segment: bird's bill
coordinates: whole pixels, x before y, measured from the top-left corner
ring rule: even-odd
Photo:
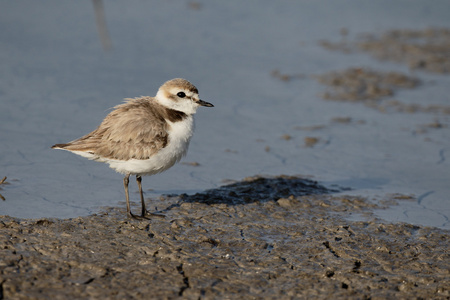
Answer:
[[[201,106],[210,107],[214,107],[214,105],[208,102],[201,100],[200,99],[197,103]]]

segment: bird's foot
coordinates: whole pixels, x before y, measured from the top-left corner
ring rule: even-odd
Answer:
[[[133,219],[142,221],[143,220],[150,220],[150,218],[149,217],[136,215],[130,212],[128,213],[128,217]]]
[[[156,213],[151,213],[147,211],[141,215],[136,215],[131,212],[128,213],[128,217],[131,218],[138,220],[149,220],[153,219],[150,217],[156,217],[165,218],[165,215]]]
[[[144,217],[148,217],[150,219],[151,216],[162,218],[165,218],[165,215],[164,214],[156,213],[152,213],[146,210],[145,212],[146,213],[140,216]]]

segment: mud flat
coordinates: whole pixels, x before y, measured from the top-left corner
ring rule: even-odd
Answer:
[[[372,211],[410,200],[408,196],[394,195],[376,203],[368,199],[352,196],[337,196],[335,192],[307,179],[282,176],[274,178],[255,177],[199,194],[166,196],[148,201],[149,208],[157,205],[167,217],[141,221],[126,219],[124,207],[105,209],[103,213],[71,219],[17,219],[6,216],[0,217],[0,245],[1,249],[0,270],[0,299],[79,299],[94,298],[147,299],[154,298],[165,299],[181,297],[189,299],[248,298],[288,299],[305,297],[316,299],[449,299],[450,280],[449,232],[441,229],[403,224],[389,224],[374,217]],[[348,221],[357,215],[366,221]]]
[[[319,42],[325,49],[347,53],[363,52],[367,53],[381,61],[390,61],[402,63],[408,66],[411,72],[424,71],[447,76],[450,72],[450,28],[430,28],[421,30],[391,30],[378,35],[372,33],[361,35],[355,40],[348,40],[347,35],[347,30],[342,30],[342,40],[338,42],[324,41]],[[393,111],[411,113],[421,112],[446,115],[450,114],[450,106],[446,104],[434,104],[425,102],[421,104],[405,103],[392,98],[399,89],[414,89],[422,83],[420,78],[397,72],[384,72],[362,67],[353,67],[345,70],[335,71],[323,74],[312,76],[322,84],[327,86],[328,90],[322,94],[322,98],[328,100],[352,102],[359,102],[383,112]],[[296,77],[291,75],[282,75],[274,72],[274,77],[284,80],[289,80]]]
[[[346,39],[348,33],[347,29],[340,32],[344,38],[339,42],[321,41],[320,43],[324,48],[335,51],[341,51],[347,53],[351,53],[357,51],[367,52],[377,59],[404,63],[412,70],[422,70],[433,73],[447,74],[450,73],[450,59],[449,55],[450,45],[450,29],[446,28],[429,28],[421,30],[416,30],[400,29],[390,30],[381,34],[366,34],[362,35],[355,41],[350,41]]]

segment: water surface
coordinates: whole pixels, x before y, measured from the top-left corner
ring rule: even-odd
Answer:
[[[197,85],[201,98],[214,104],[214,109],[198,109],[196,132],[184,164],[180,164],[162,174],[142,180],[148,198],[167,193],[193,193],[220,186],[227,180],[237,180],[257,174],[277,175],[281,174],[309,176],[326,185],[336,184],[352,188],[351,193],[376,198],[391,193],[411,195],[416,198],[380,214],[388,221],[398,221],[449,228],[450,160],[449,115],[430,113],[409,114],[397,112],[383,113],[359,104],[324,101],[320,97],[325,88],[310,76],[353,67],[368,67],[379,70],[410,73],[407,66],[390,62],[381,62],[363,53],[346,54],[329,51],[320,46],[319,41],[340,39],[343,27],[351,34],[378,33],[397,28],[423,29],[429,27],[450,27],[450,7],[446,1],[434,1],[432,5],[425,1],[372,1],[278,2],[264,1],[243,3],[214,1],[200,2],[177,1],[136,3],[106,2],[104,14],[112,46],[110,51],[103,50],[97,30],[93,5],[88,1],[17,1],[0,3],[0,61],[0,177],[7,176],[9,185],[2,185],[0,192],[7,200],[0,202],[0,214],[28,218],[51,217],[67,218],[95,213],[100,207],[124,205],[122,177],[104,165],[61,151],[50,150],[52,144],[71,141],[95,129],[111,108],[127,97],[154,95],[161,84],[170,78],[183,77]],[[450,82],[449,76],[418,71],[413,74],[424,82],[418,89],[397,91],[395,99],[411,103],[447,104]],[[272,76],[272,70],[305,76],[286,82]],[[418,130],[437,120],[444,126],[438,129]],[[319,142],[311,148],[304,145],[307,137],[319,137]],[[332,122],[337,118],[351,118],[349,123]],[[320,130],[302,130],[312,126],[322,126]],[[132,200],[138,201],[138,193],[131,193]],[[137,189],[132,181],[131,191]]]

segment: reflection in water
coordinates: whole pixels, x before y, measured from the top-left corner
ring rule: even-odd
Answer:
[[[103,2],[102,0],[92,0],[93,2],[95,13],[96,20],[96,24],[103,49],[106,51],[108,51],[112,49],[112,45],[107,26],[105,18]]]

